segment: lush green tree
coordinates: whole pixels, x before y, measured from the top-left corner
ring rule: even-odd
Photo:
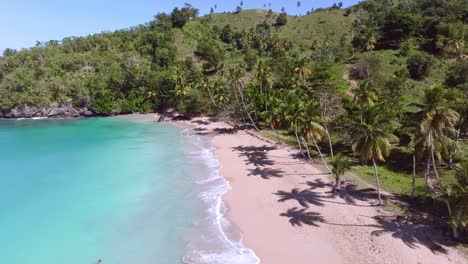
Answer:
[[[445,85],[449,86],[447,87],[458,88],[462,90],[467,91],[468,91],[468,61],[464,60],[463,61],[459,61],[450,66],[445,81]]]
[[[419,52],[410,56],[407,61],[407,68],[409,72],[411,78],[418,80],[421,80],[428,76],[431,70],[432,63],[433,61],[432,56],[426,53],[420,52]]]
[[[390,11],[386,16],[382,18],[383,24],[380,30],[381,34],[381,38],[379,42],[379,45],[386,48],[396,49],[399,48],[401,43],[413,35],[420,27],[422,23],[422,18],[419,16],[407,13],[400,9],[396,8]]]
[[[171,16],[173,27],[182,28],[189,20],[194,19],[198,17],[199,10],[195,8],[193,8],[190,4],[186,4],[184,8],[178,9],[180,8],[175,8],[172,12]]]
[[[285,12],[281,12],[279,16],[276,19],[275,25],[278,27],[279,27],[283,26],[287,24],[288,20],[287,14]]]

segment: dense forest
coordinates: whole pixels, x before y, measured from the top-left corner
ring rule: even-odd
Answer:
[[[127,29],[81,37],[71,37],[58,41],[38,42],[34,48],[17,51],[8,48],[0,59],[0,111],[2,117],[11,117],[11,110],[34,109],[32,116],[46,115],[40,109],[54,105],[83,109],[98,115],[108,115],[139,112],[151,112],[174,108],[186,115],[219,115],[234,121],[248,123],[255,129],[266,128],[274,131],[271,136],[299,147],[306,157],[319,158],[334,177],[339,188],[342,175],[352,167],[357,174],[371,174],[379,191],[381,183],[385,189],[402,196],[420,209],[441,217],[451,226],[456,237],[468,228],[468,145],[466,141],[468,123],[468,2],[464,0],[368,0],[343,10],[341,2],[328,8],[306,11],[304,16],[288,16],[284,8],[279,14],[269,10],[243,10],[241,5],[232,12],[216,13],[213,7],[210,14],[199,18],[199,10],[189,5],[175,9],[169,14],[161,13],[148,23]],[[383,170],[385,177],[378,177]]]

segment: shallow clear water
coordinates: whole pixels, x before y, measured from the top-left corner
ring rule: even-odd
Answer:
[[[0,120],[0,263],[43,264],[91,264],[102,258],[102,264],[153,263],[163,264],[192,263],[254,263],[258,261],[252,251],[243,247],[240,236],[221,215],[223,208],[219,198],[230,186],[216,174],[219,166],[201,138],[185,136],[182,129],[166,125],[146,122],[136,122],[119,118],[98,118],[78,120]]]

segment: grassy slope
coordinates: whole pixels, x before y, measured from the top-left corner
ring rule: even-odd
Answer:
[[[343,16],[344,10],[335,10],[331,11],[325,10],[326,11],[315,12],[309,15],[301,16],[288,16],[288,23],[284,26],[277,28],[276,31],[281,38],[287,39],[298,45],[304,49],[309,49],[315,40],[320,45],[327,41],[337,41],[344,35],[350,38],[351,26],[354,16],[347,17]],[[266,10],[253,9],[243,11],[238,14],[230,13],[212,14],[210,24],[222,28],[228,24],[235,30],[243,30],[247,31],[258,24],[265,21],[270,24],[274,24],[278,13],[272,13],[271,17]]]

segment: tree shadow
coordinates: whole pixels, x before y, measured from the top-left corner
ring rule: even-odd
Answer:
[[[217,128],[213,129],[214,132],[218,134],[234,134],[235,132],[236,131],[232,128]]]
[[[404,217],[398,216],[378,216],[373,217],[382,228],[371,232],[371,235],[378,236],[388,233],[392,235],[392,237],[400,239],[410,248],[416,248],[420,245],[424,246],[431,250],[434,254],[437,253],[447,254],[447,250],[441,245],[450,246],[456,245],[455,243],[448,239],[444,239],[444,236],[439,232],[435,231],[433,226],[422,224],[418,224],[405,221]]]
[[[324,221],[323,217],[318,213],[312,212],[308,212],[306,208],[300,209],[296,207],[286,210],[288,211],[279,215],[281,216],[290,218],[289,219],[290,224],[294,227],[295,226],[301,227],[304,225],[309,225],[318,227],[320,226],[316,223],[323,223]]]
[[[240,156],[243,156],[247,158],[247,165],[251,164],[258,167],[259,166],[263,167],[268,166],[274,165],[274,162],[270,159],[269,159],[267,155],[268,151],[275,149],[274,147],[270,147],[264,146],[260,147],[248,146],[247,147],[243,146],[233,148],[237,151],[240,152]]]
[[[335,196],[337,196],[344,200],[346,203],[351,204],[357,204],[357,201],[365,202],[376,201],[378,198],[378,194],[376,190],[372,188],[370,188],[358,189],[356,184],[349,184],[345,186],[338,192],[334,192]],[[383,194],[381,194],[382,198],[384,199],[388,198]]]
[[[197,120],[191,122],[194,123],[201,125],[208,125],[211,123],[209,121]]]
[[[277,201],[280,202],[284,202],[290,200],[296,200],[301,206],[305,207],[309,207],[309,203],[310,204],[318,206],[324,206],[324,204],[322,200],[322,196],[319,194],[306,189],[307,190],[299,190],[297,187],[290,192],[284,191],[279,191],[273,194],[280,196],[279,197],[281,198]]]
[[[274,177],[279,178],[283,177],[283,173],[284,171],[280,169],[264,168],[256,167],[255,169],[251,169],[249,175],[250,176],[259,176],[264,179],[269,179]]]
[[[310,189],[317,189],[317,188],[321,189],[327,187],[333,188],[333,184],[331,183],[326,183],[321,179],[317,179],[314,181],[310,181],[306,182],[306,185],[310,187]],[[321,175],[323,175],[322,173]]]

